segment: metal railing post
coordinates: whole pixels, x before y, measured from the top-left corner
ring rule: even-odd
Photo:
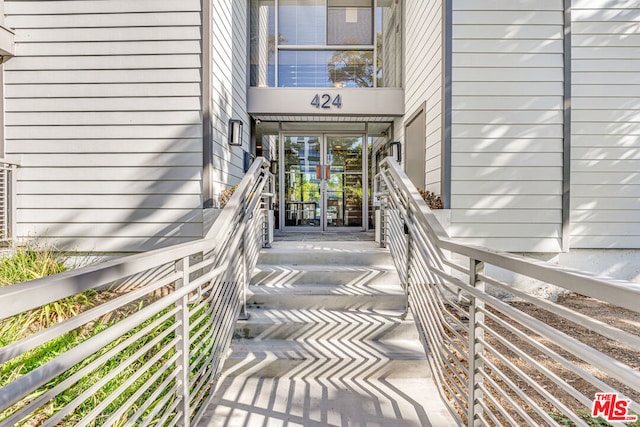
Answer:
[[[406,261],[405,284],[405,310],[402,317],[404,319],[407,315],[409,311],[409,296],[411,280],[411,275],[412,249],[413,241],[411,231],[408,226],[408,224],[411,220],[412,215],[410,206],[407,206],[406,217],[404,226],[404,230],[406,238]]]
[[[0,217],[1,224],[0,225],[0,240],[5,241],[9,241],[11,237],[11,231],[12,213],[11,215],[12,203],[11,167],[8,167],[0,169],[0,180],[2,181],[0,184],[0,206],[2,210]]]
[[[242,231],[239,249],[241,260],[241,284],[240,282],[242,296],[241,304],[242,302],[241,311],[239,317],[240,320],[249,320],[249,315],[247,311],[247,301],[248,281],[247,277],[248,273],[248,269],[247,265],[248,261],[247,252],[247,227],[248,221],[246,209],[247,205],[246,197],[242,202]]]
[[[191,415],[190,406],[190,356],[189,333],[189,309],[188,304],[189,296],[186,295],[176,302],[179,310],[176,314],[176,320],[180,325],[176,330],[176,335],[179,340],[176,345],[176,350],[180,355],[176,362],[177,367],[180,371],[178,378],[179,380],[179,385],[177,389],[177,397],[181,400],[178,409],[181,414],[178,424],[183,427],[189,427]],[[182,277],[175,284],[176,290],[189,285],[189,257],[185,257],[175,262],[175,270],[182,273]]]
[[[386,223],[387,225],[388,205],[388,197],[382,197],[380,203],[380,229],[381,227],[380,234],[380,248],[387,248],[387,228]]]
[[[265,201],[264,212],[264,230],[263,243],[262,248],[271,248],[271,244],[273,240],[273,228],[274,222],[273,201],[275,193],[274,176],[269,173],[268,176],[267,191],[264,197]]]
[[[17,191],[16,193],[17,185],[17,165],[11,165],[10,170],[10,178],[8,181],[10,188],[7,195],[8,201],[8,211],[7,213],[9,216],[7,224],[9,229],[7,231],[7,238],[12,240],[15,238],[16,228],[16,210],[17,202],[16,204]]]
[[[480,418],[482,412],[482,408],[479,404],[483,397],[481,388],[479,387],[482,382],[481,376],[477,373],[482,366],[482,362],[480,356],[484,350],[481,342],[484,338],[484,315],[481,311],[484,307],[484,302],[480,301],[475,297],[471,295],[469,309],[469,328],[468,385],[468,427],[478,427],[482,424]],[[478,276],[484,273],[484,263],[471,258],[469,262],[469,284],[482,291],[486,289],[483,281],[479,280]]]

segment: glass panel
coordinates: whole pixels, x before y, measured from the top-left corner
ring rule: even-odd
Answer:
[[[363,190],[362,151],[363,138],[359,136],[327,136],[327,142],[326,155],[327,163],[330,167],[330,177],[327,183],[327,227],[362,227]]]
[[[318,137],[288,137],[284,141],[284,176],[285,198],[285,226],[310,226],[317,227],[321,226],[321,194],[320,187],[321,181],[316,176],[316,166],[320,166],[320,141]]]
[[[376,77],[378,87],[401,87],[402,83],[402,72],[401,68],[402,64],[402,18],[401,3],[390,2],[388,6],[378,7],[376,11],[376,22],[375,27],[377,50],[377,70]]]
[[[250,9],[250,86],[267,87],[275,87],[275,7],[274,0],[252,0]]]
[[[325,45],[326,41],[325,32],[326,12],[324,0],[280,0],[279,5],[279,43],[285,45]]]
[[[329,79],[335,87],[373,87],[373,51],[334,51],[328,65]]]
[[[279,87],[373,87],[373,51],[279,51]]]
[[[372,45],[372,23],[373,19],[371,6],[367,8],[349,7],[328,7],[328,34],[327,41],[328,45]]]

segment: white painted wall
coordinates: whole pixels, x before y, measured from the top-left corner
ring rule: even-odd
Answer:
[[[212,3],[212,39],[213,45],[211,75],[212,87],[212,105],[213,165],[214,169],[213,190],[216,195],[226,186],[238,183],[243,177],[243,150],[249,150],[250,125],[247,110],[247,100],[248,34],[248,6],[246,1],[230,0],[216,0]],[[227,143],[228,122],[230,118],[243,120],[244,147],[229,147]]]
[[[561,234],[563,122],[563,0],[453,0],[452,157],[451,234],[465,242],[511,251],[554,252],[561,249]]]
[[[572,205],[571,248],[640,248],[640,93],[640,2],[636,1],[588,0],[574,0],[572,6],[572,40],[573,97],[571,201]]]
[[[404,141],[404,129],[405,121],[426,101],[426,178],[426,188],[441,195],[442,107],[442,0],[405,0],[405,75],[404,79],[405,95],[405,117],[395,121],[395,140]]]
[[[48,237],[66,249],[82,251],[137,251],[183,242],[202,236],[202,136],[200,92],[201,72],[200,0],[102,0],[94,1],[5,1],[6,24],[16,29],[17,56],[5,64],[6,126],[6,152],[21,162],[17,192],[18,237]]]

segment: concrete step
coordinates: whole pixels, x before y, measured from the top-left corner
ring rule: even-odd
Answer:
[[[358,292],[364,292],[368,290],[385,291],[394,286],[400,286],[400,282],[395,268],[388,266],[379,266],[353,265],[346,266],[338,265],[306,265],[289,263],[280,265],[258,264],[255,269],[250,284],[254,286],[268,286],[282,288],[291,286],[318,285],[346,286],[350,289],[358,289]],[[304,293],[303,288],[299,290]]]
[[[415,324],[410,315],[403,320],[405,296],[388,250],[378,248],[371,241],[281,241],[262,251],[249,288],[248,300],[249,320],[237,322],[234,339],[213,398],[200,425],[209,426],[347,426],[356,425],[379,426],[418,426],[451,427],[454,422],[439,398]]]
[[[392,259],[387,249],[378,248],[371,242],[364,241],[338,242],[310,242],[282,241],[273,243],[271,248],[261,252],[258,260],[259,264],[282,265],[338,265],[343,266],[352,265],[381,266],[392,267]]]
[[[418,341],[419,337],[414,321],[410,315],[402,321],[403,310],[388,310],[373,312],[368,312],[349,310],[315,310],[279,309],[277,310],[250,310],[251,317],[245,321],[238,321],[236,328],[236,337],[247,339],[253,338],[261,340],[274,339],[304,340],[315,339],[321,339],[329,334],[335,339],[392,340],[404,339]]]
[[[232,343],[231,353],[225,363],[223,370],[229,376],[258,376],[262,378],[280,377],[285,378],[338,378],[347,376],[351,379],[365,379],[374,375],[378,378],[430,378],[427,359],[419,343],[413,340],[392,340],[388,341],[323,339],[299,341],[285,340],[250,340],[238,339]]]
[[[358,295],[346,293],[339,293],[340,289],[333,287],[325,287],[317,286],[312,289],[305,289],[305,293],[300,293],[295,289],[272,289],[256,287],[250,288],[247,298],[248,310],[253,311],[257,309],[321,309],[344,310],[371,310],[402,309],[405,305],[406,297],[401,293],[373,293]]]

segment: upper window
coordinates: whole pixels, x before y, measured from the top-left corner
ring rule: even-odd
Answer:
[[[324,45],[326,37],[325,30],[326,15],[325,0],[279,0],[278,10],[279,28],[280,38],[279,43],[283,45],[310,45],[317,46]]]
[[[375,8],[373,0],[251,0],[251,86],[268,87],[398,87],[398,71],[396,62],[402,49],[398,42],[401,30],[401,2],[389,0],[378,0]]]
[[[328,1],[327,38],[327,45],[373,45],[373,9],[370,1],[334,1]]]

